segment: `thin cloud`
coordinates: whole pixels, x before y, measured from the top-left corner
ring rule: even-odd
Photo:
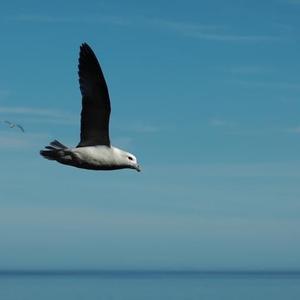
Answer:
[[[300,0],[288,0],[287,3],[292,4],[300,4]]]
[[[184,36],[200,39],[216,41],[233,42],[254,42],[271,41],[275,41],[279,39],[279,36],[267,35],[245,35],[233,34],[229,32],[228,27],[224,26],[214,25],[190,24],[188,23],[171,21],[159,20],[153,20],[153,24],[161,27],[178,33]]]
[[[0,148],[10,148],[8,149],[15,148],[21,148],[28,147],[29,145],[28,140],[27,142],[24,138],[12,137],[4,136],[6,137],[0,136]]]
[[[42,116],[51,117],[61,117],[64,115],[61,112],[49,109],[34,108],[28,107],[6,107],[2,106],[1,108],[0,106],[0,112],[3,113],[15,114],[30,115]]]
[[[136,26],[140,27],[142,26],[162,29],[175,32],[182,36],[206,40],[225,42],[268,42],[280,40],[280,36],[268,35],[252,35],[231,33],[233,32],[228,26],[222,25],[214,25],[195,24],[175,21],[141,17],[130,17],[107,15],[97,15],[73,16],[60,16],[31,14],[20,14],[18,15],[6,17],[6,21],[15,22],[47,23],[59,24],[63,23],[67,24],[78,23],[84,23],[88,24],[99,23],[103,23],[121,26]]]
[[[57,24],[66,23],[64,24],[83,23],[90,24],[97,23],[103,23],[122,26],[128,25],[130,23],[129,20],[118,16],[106,16],[100,15],[78,16],[54,16],[50,15],[28,14],[22,14],[18,15],[5,17],[7,21],[19,22],[36,23],[46,23]]]
[[[133,139],[130,137],[126,137],[122,136],[124,137],[117,137],[113,139],[115,144],[121,145],[119,146],[121,147],[128,148],[132,148],[133,146]]]
[[[163,176],[168,173],[177,174],[181,173],[206,177],[276,177],[300,177],[300,164],[298,160],[293,162],[271,163],[221,163],[201,164],[197,164],[163,165],[147,166],[148,172],[155,173],[159,172]]]
[[[123,131],[130,132],[141,133],[150,134],[159,132],[162,129],[158,127],[157,126],[141,122],[135,122],[137,123],[125,124],[118,124],[120,125],[116,126],[116,129]]]
[[[264,73],[269,73],[274,71],[270,68],[261,66],[233,66],[235,67],[230,67],[225,70],[226,71],[232,74],[241,75],[252,75]]]
[[[217,118],[213,118],[209,120],[209,125],[213,127],[225,127],[229,128],[228,127],[232,128],[235,124],[232,122],[227,121],[222,119]]]
[[[235,85],[239,84],[238,85],[246,87],[268,88],[285,89],[300,89],[300,81],[299,83],[291,82],[281,82],[283,81],[277,82],[269,82],[263,81],[243,80],[230,80],[227,82],[230,82],[234,84]]]
[[[159,131],[158,127],[152,125],[142,124],[136,124],[129,127],[129,130],[134,131],[138,133],[155,133]]]
[[[300,126],[295,126],[297,127],[289,128],[287,129],[286,132],[298,134],[300,134]]]
[[[13,132],[10,130],[0,130],[0,149],[16,149],[33,148],[38,146],[46,139],[46,135],[42,134],[38,134],[28,133],[24,134],[20,132]]]
[[[63,112],[62,111],[43,108],[23,107],[0,106],[0,117],[3,118],[3,114],[8,115],[15,115],[20,116],[27,119],[25,120],[31,122],[64,123],[71,123],[71,124],[76,122],[77,118],[71,114]]]

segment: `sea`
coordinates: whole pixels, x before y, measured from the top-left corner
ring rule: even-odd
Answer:
[[[300,271],[172,271],[94,271],[79,270],[65,271],[61,270],[37,271],[0,271],[0,299],[7,300],[100,300],[181,300],[277,300],[300,300]]]

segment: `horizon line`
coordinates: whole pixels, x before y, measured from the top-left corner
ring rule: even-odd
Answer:
[[[199,269],[128,269],[40,269],[0,269],[0,276],[49,276],[74,276],[117,277],[138,277],[161,277],[168,276],[172,277],[181,276],[193,277],[202,276],[222,276],[229,275],[238,277],[251,276],[295,276],[300,277],[300,269],[291,268],[281,269],[270,268],[268,269]]]

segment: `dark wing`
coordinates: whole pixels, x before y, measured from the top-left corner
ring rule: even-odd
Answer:
[[[4,123],[8,124],[10,127],[12,124],[12,122],[5,120],[4,119]]]
[[[111,108],[108,90],[100,65],[94,53],[87,43],[83,43],[80,48],[79,63],[78,67],[79,81],[82,98],[81,127],[80,142],[77,147],[100,145],[105,145],[110,146],[109,131],[109,121]]]
[[[22,126],[19,124],[15,125],[24,133],[25,131],[23,127],[24,126]]]

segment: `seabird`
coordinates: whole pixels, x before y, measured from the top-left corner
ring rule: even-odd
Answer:
[[[24,128],[19,124],[14,123],[7,120],[2,121],[7,124],[8,124],[9,127],[12,128],[16,127],[20,129],[23,133],[25,132]]]
[[[111,109],[110,100],[107,85],[99,63],[96,56],[93,51],[87,43],[83,43],[80,47],[79,62],[78,66],[79,82],[82,98],[81,123],[80,142],[76,147],[70,148],[55,140],[39,152],[43,157],[50,160],[55,160],[60,163],[80,168],[94,170],[111,170],[128,168],[140,171],[136,157],[132,154],[111,145],[109,134],[109,121]]]

